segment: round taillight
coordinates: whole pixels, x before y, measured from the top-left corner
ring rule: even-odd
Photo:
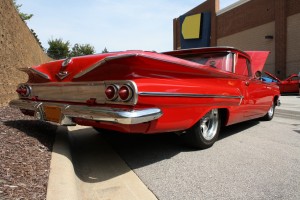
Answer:
[[[23,97],[28,97],[30,94],[31,90],[29,86],[25,85],[20,85],[16,91],[18,93]]]
[[[110,100],[114,100],[116,99],[118,94],[117,91],[117,87],[114,85],[110,85],[106,87],[105,94],[107,99]]]
[[[132,90],[128,85],[124,85],[120,87],[119,92],[119,96],[122,101],[128,101],[132,98],[133,94]]]

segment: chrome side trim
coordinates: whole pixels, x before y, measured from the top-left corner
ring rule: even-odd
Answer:
[[[138,94],[142,96],[150,96],[167,97],[183,97],[200,98],[220,98],[237,99],[241,99],[244,97],[242,96],[238,96],[224,95],[206,94],[202,94],[184,93],[175,93],[157,92],[139,92]]]
[[[33,74],[34,73],[46,79],[50,80],[50,77],[46,74],[39,71],[33,68],[18,68],[18,70],[23,72],[28,73],[30,70]]]
[[[21,67],[23,68],[18,68],[19,71],[26,72],[27,74],[27,70],[28,72],[30,68],[26,67]]]
[[[97,121],[107,122],[111,122],[119,124],[137,124],[141,123],[148,122],[155,120],[162,116],[162,111],[158,108],[133,109],[124,109],[105,107],[91,107],[79,105],[73,105],[57,103],[42,102],[26,100],[19,100],[11,100],[9,104],[12,107],[22,109],[30,110],[34,111],[37,118],[41,120],[45,120],[44,106],[55,106],[60,108],[62,113],[60,124],[63,125],[75,125],[71,118],[78,118]]]
[[[46,74],[39,71],[33,68],[29,68],[29,70],[30,70],[34,73],[48,80],[50,80],[50,77]]]
[[[112,60],[114,60],[124,58],[133,57],[137,55],[138,54],[122,54],[124,55],[109,56],[97,62],[86,69],[80,72],[74,76],[74,79],[79,78],[83,76],[96,68],[99,67],[104,64]]]

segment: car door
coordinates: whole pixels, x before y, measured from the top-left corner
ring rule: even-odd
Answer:
[[[254,77],[251,73],[251,68],[250,63],[248,59],[241,55],[239,55],[235,67],[235,73],[239,76],[244,77],[242,83],[244,99],[243,100],[243,110],[244,114],[243,114],[245,119],[251,119],[256,118],[262,116],[267,113],[267,112],[270,107],[270,103],[272,100],[272,94],[270,85]]]
[[[298,92],[298,88],[299,78],[297,76],[294,76],[290,77],[284,81],[283,80],[284,87],[284,91],[290,93],[294,93]]]

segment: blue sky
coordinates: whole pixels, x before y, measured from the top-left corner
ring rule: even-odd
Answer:
[[[94,46],[97,53],[100,53],[105,47],[110,51],[133,50],[139,49],[142,50],[168,51],[173,49],[173,19],[185,13],[205,1],[203,0],[166,0],[162,1],[156,0],[147,1],[129,0],[120,0],[116,1],[104,0],[87,0],[83,1],[65,0],[17,0],[17,4],[22,4],[21,11],[27,13],[34,14],[33,18],[27,22],[28,26],[36,32],[44,48],[48,48],[48,40],[51,39],[61,38],[65,41],[69,40],[72,46],[76,43],[83,44],[90,44]],[[220,7],[221,9],[236,2],[238,0],[220,0]]]

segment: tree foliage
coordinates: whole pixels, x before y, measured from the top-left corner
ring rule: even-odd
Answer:
[[[39,45],[42,49],[44,52],[45,50],[45,49],[42,45],[42,44],[39,39],[38,36],[33,29],[30,29],[30,30],[35,38]]]
[[[52,58],[55,59],[60,59],[68,57],[70,52],[70,42],[68,41],[64,41],[60,38],[58,39],[54,39],[48,40],[49,48],[47,50],[47,55]]]
[[[52,58],[55,59],[62,59],[68,57],[81,56],[85,55],[94,54],[95,52],[95,50],[93,46],[89,44],[79,44],[77,43],[72,47],[72,49],[69,41],[62,41],[64,40],[60,38],[58,39],[54,39],[48,40],[49,47],[47,51],[47,55]]]
[[[101,52],[104,53],[108,53],[108,51],[106,47],[105,47],[103,51]]]
[[[27,14],[20,11],[20,7],[22,7],[22,4],[18,4],[17,5],[16,0],[13,0],[13,3],[20,16],[22,19],[23,20],[25,21],[31,19],[33,16],[33,14]]]
[[[19,15],[23,21],[25,21],[31,19],[33,16],[33,14],[27,14],[20,11],[20,9],[22,6],[22,4],[17,4],[16,0],[14,0],[12,1]],[[44,50],[44,49],[37,35],[33,29],[30,29],[30,30],[37,41],[42,49]]]
[[[73,57],[75,56],[79,56],[93,54],[95,53],[95,51],[94,47],[89,44],[80,44],[76,43],[72,48],[71,52],[70,52],[69,56]]]

